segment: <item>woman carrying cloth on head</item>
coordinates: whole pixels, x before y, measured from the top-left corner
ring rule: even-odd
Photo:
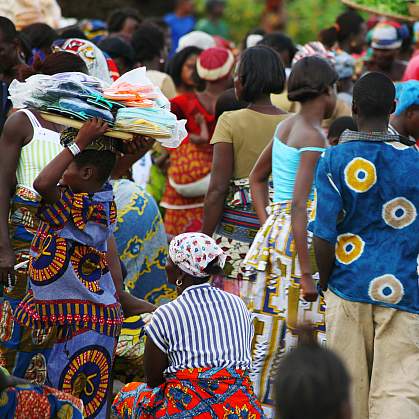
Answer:
[[[124,387],[115,400],[113,406],[114,414],[119,418],[154,419],[176,417],[247,417],[257,419],[264,417],[259,403],[254,394],[248,375],[251,362],[250,348],[253,335],[253,319],[242,300],[238,297],[213,287],[208,282],[212,274],[221,274],[225,259],[223,252],[210,237],[200,233],[186,233],[175,237],[170,244],[167,269],[170,282],[176,284],[179,295],[177,299],[157,309],[146,330],[148,337],[146,345],[144,364],[148,383],[132,383]]]
[[[204,199],[208,188],[212,159],[212,147],[209,143],[215,127],[215,107],[218,97],[229,87],[234,63],[234,56],[229,50],[221,48],[209,48],[202,53],[198,59],[197,66],[197,73],[206,83],[205,91],[185,93],[171,100],[172,111],[180,119],[186,119],[189,136],[178,148],[170,151],[170,163],[165,193],[160,204],[166,210],[164,219],[166,231],[170,237],[188,231],[199,231],[202,226]]]

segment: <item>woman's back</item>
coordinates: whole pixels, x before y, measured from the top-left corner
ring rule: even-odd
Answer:
[[[233,178],[238,179],[247,178],[263,150],[271,140],[279,123],[289,116],[289,114],[265,114],[248,108],[224,113],[220,118],[218,122],[210,144],[222,143],[232,143],[234,152],[234,169]]]
[[[170,373],[191,368],[218,367],[225,368],[229,367],[248,371],[251,365],[251,343],[254,331],[252,317],[242,300],[236,296],[213,287],[206,283],[189,287],[175,300],[157,309],[150,324],[147,329],[146,333],[163,352],[167,353],[169,365],[165,373]]]

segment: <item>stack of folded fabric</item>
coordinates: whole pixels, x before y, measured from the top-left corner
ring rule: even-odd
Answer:
[[[145,68],[139,68],[125,74],[109,87],[105,87],[100,80],[81,73],[62,73],[51,76],[41,75],[36,75],[29,78],[23,83],[14,80],[10,86],[10,98],[15,108],[27,107],[59,115],[66,118],[69,126],[80,127],[71,124],[74,120],[84,121],[94,117],[100,118],[106,121],[113,130],[107,134],[118,132],[138,134],[154,138],[167,147],[176,148],[187,135],[185,127],[186,121],[178,121],[175,115],[170,112],[170,104],[158,88],[147,79]],[[61,118],[60,123],[66,123],[66,119]],[[132,135],[128,135],[125,139],[132,139]]]

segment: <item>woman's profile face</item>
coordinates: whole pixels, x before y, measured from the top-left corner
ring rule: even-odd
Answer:
[[[16,65],[17,61],[18,47],[17,43],[5,40],[3,33],[0,32],[0,72],[4,72],[9,70]]]
[[[171,284],[176,284],[176,281],[178,277],[178,270],[176,266],[173,262],[169,256],[167,258],[166,267],[166,271],[168,279],[168,282]]]
[[[195,71],[196,67],[197,59],[197,55],[190,55],[184,63],[181,72],[181,79],[183,84],[190,87],[195,86],[195,82],[193,78],[193,75]]]

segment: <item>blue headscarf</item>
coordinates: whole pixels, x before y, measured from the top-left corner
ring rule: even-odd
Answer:
[[[415,80],[411,80],[404,82],[396,84],[396,96],[397,104],[395,114],[400,115],[410,107],[415,105],[419,105],[419,81]]]

